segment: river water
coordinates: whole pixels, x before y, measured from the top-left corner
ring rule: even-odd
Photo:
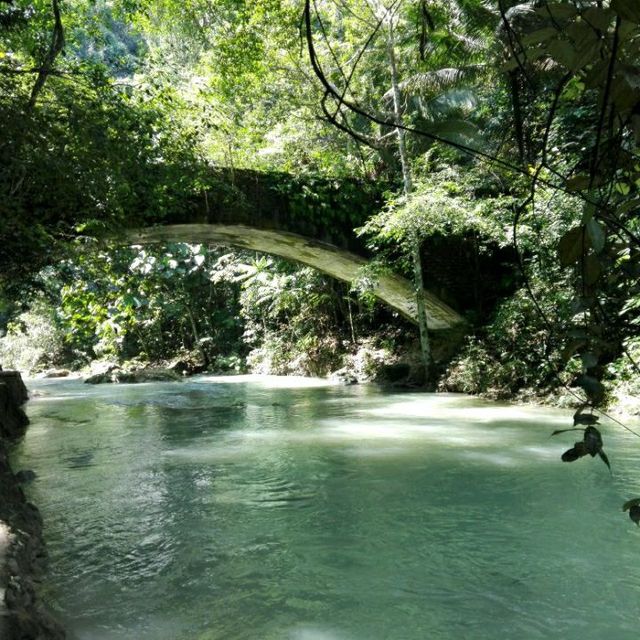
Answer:
[[[36,396],[26,406],[33,423],[14,456],[15,468],[33,468],[38,476],[27,492],[43,513],[51,568],[41,591],[50,608],[80,640],[400,640],[517,639],[613,640],[637,637],[640,598],[640,531],[621,510],[622,502],[640,491],[640,442],[617,427],[602,428],[614,476],[600,460],[588,458],[564,465],[559,455],[579,437],[571,433],[549,438],[550,431],[568,426],[571,412],[497,405],[466,396],[387,392],[368,386],[342,387],[311,380],[272,378],[201,378],[178,383],[88,386],[78,381],[37,381],[30,385]]]

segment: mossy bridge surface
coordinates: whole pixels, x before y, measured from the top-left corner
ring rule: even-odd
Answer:
[[[226,245],[271,254],[307,265],[340,280],[350,282],[356,279],[372,257],[363,243],[353,231],[381,206],[380,189],[373,184],[350,179],[332,180],[309,177],[295,178],[285,173],[266,173],[221,169],[214,173],[208,187],[161,220],[147,216],[140,226],[124,231],[126,240],[132,244],[179,242]],[[397,274],[387,273],[378,276],[373,292],[377,298],[413,322],[417,322],[416,292],[411,282]],[[448,329],[463,323],[463,317],[428,291],[424,291],[428,327],[433,330]]]

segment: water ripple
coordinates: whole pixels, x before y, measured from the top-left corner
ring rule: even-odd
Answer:
[[[78,382],[43,383],[43,394],[28,407],[34,424],[17,453],[19,467],[34,469],[39,476],[28,491],[43,511],[51,561],[44,595],[80,640],[477,640],[558,638],[564,640],[625,640],[634,636],[640,580],[635,571],[640,533],[619,509],[623,499],[640,477],[640,449],[625,435],[607,431],[607,445],[615,474],[588,458],[567,466],[559,461],[567,441],[548,438],[550,429],[567,421],[566,412],[502,406],[455,395],[391,394],[364,387],[356,389],[323,385],[295,388],[292,382],[204,378],[179,384],[85,390]]]

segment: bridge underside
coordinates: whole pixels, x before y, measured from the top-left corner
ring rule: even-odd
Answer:
[[[200,224],[180,224],[151,227],[130,231],[125,235],[128,242],[141,245],[164,242],[184,242],[194,244],[216,244],[236,247],[274,255],[310,266],[339,280],[351,282],[359,276],[359,270],[368,263],[362,257],[331,245],[288,232],[259,229],[242,225]],[[417,323],[417,308],[413,286],[408,280],[396,275],[380,275],[373,292],[376,297],[412,322]],[[460,315],[429,292],[425,291],[427,323],[430,330],[449,329],[464,322]]]

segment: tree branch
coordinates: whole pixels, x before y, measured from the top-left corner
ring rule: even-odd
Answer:
[[[29,112],[33,110],[39,95],[44,86],[48,76],[52,73],[54,63],[57,57],[64,48],[64,34],[59,5],[59,0],[52,0],[52,8],[54,16],[54,26],[49,49],[38,71],[38,75],[32,89],[27,108]]]
[[[599,162],[599,149],[607,106],[609,101],[609,98],[615,65],[619,40],[619,32],[621,21],[620,15],[617,15],[613,38],[612,49],[607,74],[601,109],[600,111],[592,160],[590,170],[589,190],[592,188]]]

